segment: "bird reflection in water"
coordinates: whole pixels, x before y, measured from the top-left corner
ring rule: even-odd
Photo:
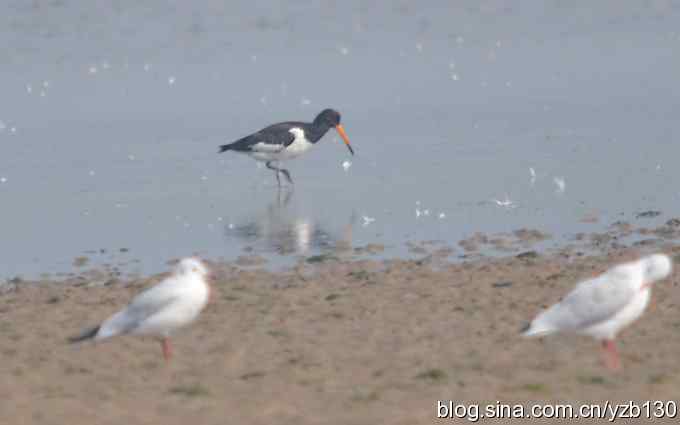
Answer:
[[[273,252],[281,255],[300,254],[305,255],[322,251],[351,249],[352,231],[353,224],[356,220],[356,215],[352,212],[348,221],[339,231],[334,231],[321,224],[319,215],[292,202],[294,192],[278,190],[275,200],[268,205],[261,214],[252,214],[241,223],[225,230],[228,238],[233,237],[251,245],[256,251]]]

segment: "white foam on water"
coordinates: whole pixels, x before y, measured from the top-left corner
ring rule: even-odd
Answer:
[[[514,201],[510,200],[508,195],[506,194],[504,199],[501,200],[497,199],[492,199],[491,201],[495,203],[496,205],[500,207],[510,209],[515,208],[518,206],[517,205]]]
[[[365,227],[376,221],[376,219],[375,218],[364,215],[363,214],[362,219],[363,221],[362,226]]]

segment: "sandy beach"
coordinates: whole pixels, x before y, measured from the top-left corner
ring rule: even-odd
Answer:
[[[652,305],[641,320],[622,333],[618,343],[625,369],[617,374],[602,369],[598,342],[584,337],[522,339],[518,329],[544,307],[559,300],[578,281],[605,270],[612,265],[655,250],[678,256],[680,245],[659,239],[633,247],[607,247],[589,256],[570,248],[549,253],[528,251],[503,257],[454,261],[426,252],[420,260],[345,260],[336,256],[310,257],[290,269],[276,272],[226,263],[209,263],[218,276],[215,298],[195,325],[174,337],[175,357],[165,365],[157,342],[151,339],[124,337],[96,344],[68,345],[66,338],[116,311],[144,287],[158,281],[163,275],[131,280],[116,279],[94,286],[84,278],[65,282],[17,282],[5,284],[0,300],[0,372],[4,378],[0,390],[0,412],[14,424],[184,424],[190,422],[205,424],[359,424],[374,423],[423,424],[436,422],[436,400],[476,403],[591,402],[677,399],[680,377],[677,357],[680,347],[678,271],[654,288]]]

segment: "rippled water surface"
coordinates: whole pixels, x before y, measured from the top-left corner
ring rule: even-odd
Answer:
[[[71,271],[74,257],[86,255],[96,262],[121,262],[134,271],[148,272],[162,269],[167,259],[192,253],[229,260],[249,252],[261,255],[277,265],[300,254],[313,255],[339,245],[385,244],[385,255],[406,255],[406,241],[443,240],[452,245],[475,232],[503,232],[525,227],[547,231],[556,243],[576,232],[597,229],[649,209],[662,210],[661,220],[672,216],[680,204],[679,172],[680,7],[670,2],[448,2],[291,1],[287,2],[96,2],[63,0],[50,2],[9,2],[2,6],[0,72],[0,176],[2,277]],[[279,120],[311,120],[324,107],[338,108],[357,156],[351,157],[336,135],[329,133],[310,154],[287,164],[296,182],[295,190],[277,191],[273,174],[247,157],[217,153],[217,147]],[[597,223],[583,224],[583,216],[597,216]]]

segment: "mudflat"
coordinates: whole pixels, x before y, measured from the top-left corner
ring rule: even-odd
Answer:
[[[680,246],[667,241],[657,247],[618,247],[587,256],[567,250],[545,253],[527,252],[502,258],[480,258],[456,263],[427,254],[421,260],[345,260],[331,255],[301,261],[290,269],[275,272],[223,263],[209,263],[218,276],[214,299],[196,323],[174,337],[174,358],[166,365],[157,342],[151,338],[123,337],[100,343],[67,344],[66,339],[120,309],[141,289],[158,281],[163,275],[92,286],[86,281],[62,282],[13,282],[0,294],[0,410],[4,423],[11,424],[336,424],[424,424],[436,422],[437,400],[483,404],[558,402],[584,403],[659,400],[677,400],[680,383],[680,294],[678,271],[653,289],[653,300],[644,317],[621,334],[618,341],[624,369],[616,374],[602,368],[598,342],[585,337],[555,335],[539,339],[520,338],[519,329],[544,307],[557,301],[578,282],[652,249],[678,256]]]

